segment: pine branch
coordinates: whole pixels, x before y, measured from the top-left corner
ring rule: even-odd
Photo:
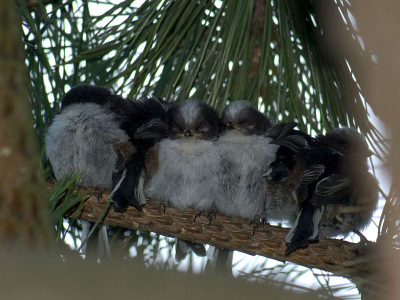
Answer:
[[[358,256],[358,245],[337,239],[322,239],[319,243],[310,245],[308,249],[299,250],[287,257],[284,256],[285,248],[285,243],[284,239],[289,229],[270,225],[261,226],[253,235],[253,228],[249,225],[249,221],[244,219],[219,215],[209,225],[209,219],[206,211],[194,221],[194,210],[189,210],[184,212],[180,212],[170,207],[164,208],[159,201],[149,199],[142,212],[131,207],[124,213],[116,213],[111,207],[105,217],[103,223],[109,225],[144,231],[150,231],[167,236],[181,238],[190,241],[209,244],[221,248],[235,250],[252,255],[259,255],[275,259],[284,262],[288,261],[311,268],[316,268],[343,275],[350,274],[355,275],[352,271],[347,272],[346,267],[349,261],[354,261]],[[74,209],[65,215],[69,217],[95,222],[103,215],[107,202],[107,194],[99,196],[94,189],[90,189],[86,203],[79,209]]]

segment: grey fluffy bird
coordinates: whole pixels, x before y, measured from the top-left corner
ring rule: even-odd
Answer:
[[[97,99],[103,99],[110,98],[109,101],[125,103],[119,97],[113,98],[110,92],[105,88],[85,86],[79,86],[70,90],[63,98],[61,111],[55,116],[45,135],[46,153],[51,164],[57,181],[68,172],[81,173],[80,184],[87,187],[97,187],[103,192],[111,192],[114,185],[116,177],[121,178],[122,170],[117,168],[118,157],[128,157],[134,150],[129,141],[129,136],[119,127],[118,116],[110,110],[107,106],[96,103]],[[102,257],[109,254],[109,248],[106,227],[102,226],[99,231],[99,251],[98,256]],[[86,238],[90,229],[90,223],[84,222],[83,227],[82,241]]]
[[[62,102],[62,109],[54,118],[46,133],[45,139],[46,145],[46,153],[52,166],[56,179],[60,179],[64,174],[71,171],[82,174],[80,185],[91,187],[97,187],[101,190],[111,192],[113,185],[113,175],[116,170],[119,155],[127,158],[134,150],[129,141],[129,136],[119,126],[118,116],[105,105],[87,101],[89,96],[95,98],[99,97],[103,98],[111,96],[107,89],[95,87],[79,86],[66,94]],[[75,103],[70,103],[69,99],[78,97],[82,100]],[[116,101],[124,101],[118,97]]]
[[[218,177],[218,197],[215,204],[217,210],[223,214],[231,216],[236,216],[253,220],[256,216],[260,216],[264,214],[265,201],[265,182],[262,176],[269,164],[275,160],[275,154],[278,147],[269,143],[272,139],[266,136],[267,131],[272,125],[270,119],[255,108],[248,101],[236,101],[229,104],[224,110],[221,118],[224,130],[220,137],[216,143],[221,156],[220,167]]]
[[[115,210],[125,210],[129,203],[140,210],[145,197],[141,188],[145,152],[158,140],[153,136],[163,136],[164,129],[162,119],[166,117],[167,103],[160,99],[154,98],[148,98],[133,102],[116,95],[112,95],[108,89],[96,86],[81,85],[71,89],[63,98],[60,112],[55,116],[46,133],[45,139],[46,145],[46,153],[52,166],[56,179],[59,179],[68,172],[81,173],[80,185],[88,187],[98,187],[100,192],[110,192],[113,196]],[[135,135],[139,128],[147,139],[136,139]],[[84,234],[88,232],[87,224],[84,224]],[[105,226],[100,230],[105,234]],[[98,240],[104,240],[104,236]]]
[[[158,168],[150,179],[147,189],[148,195],[152,198],[160,200],[180,210],[191,208],[199,212],[211,209],[217,192],[217,173],[220,159],[219,152],[215,143],[220,131],[220,120],[217,113],[210,106],[195,100],[189,100],[173,105],[168,112],[167,123],[167,134],[168,138],[161,141],[158,146]],[[182,247],[177,250],[177,260],[182,259],[186,254]],[[201,255],[205,255],[205,249],[196,250],[197,244],[192,249]],[[182,243],[178,242],[177,247]]]
[[[217,196],[215,202],[215,207],[217,211],[225,215],[246,218],[252,221],[258,221],[264,215],[265,201],[265,183],[262,176],[265,171],[267,166],[275,159],[275,153],[278,146],[269,144],[272,139],[266,136],[268,130],[273,125],[268,117],[260,112],[247,101],[234,101],[224,108],[221,118],[223,131],[216,142],[220,156],[220,162],[218,168],[218,185]],[[231,271],[233,255],[233,251],[222,249],[215,249],[207,264],[208,270]]]
[[[215,142],[218,137],[220,126],[220,121],[218,115],[212,108],[201,102],[194,100],[189,100],[172,106],[168,113],[167,126],[167,132],[168,138],[161,141],[158,146],[158,170],[150,180],[147,190],[150,197],[161,200],[170,205],[180,210],[191,208],[198,210],[206,210],[211,208],[216,192],[217,178],[216,174],[219,163],[219,154]]]

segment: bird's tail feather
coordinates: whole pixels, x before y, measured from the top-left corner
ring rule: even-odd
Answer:
[[[318,237],[318,226],[322,217],[324,210],[324,206],[317,207],[312,205],[309,201],[306,201],[298,214],[295,222],[286,237],[286,243],[288,244],[286,248],[285,255],[288,255],[297,249],[302,248],[307,248],[311,241],[315,241]]]
[[[82,247],[82,254],[84,254],[86,260],[93,260],[97,261],[98,259],[102,260],[110,257],[111,255],[108,240],[107,230],[106,226],[97,226],[92,235],[90,233],[95,225],[94,223],[84,221],[82,225],[83,229],[81,239],[84,244]]]
[[[101,226],[101,227],[98,232],[98,251],[99,257],[110,257],[111,255],[108,239],[107,228],[106,226]]]
[[[138,186],[136,190],[135,188],[135,192],[138,193],[135,195],[136,199],[138,199],[141,204],[144,205],[146,204],[146,197],[144,189],[145,179],[146,176],[144,167],[143,169],[142,167],[141,173],[138,180]]]
[[[126,167],[126,172],[125,176],[121,182],[119,188],[114,192],[113,196],[114,204],[117,209],[121,207],[121,210],[126,209],[128,204],[132,205],[139,210],[141,210],[143,200],[145,203],[144,186],[144,156],[140,153],[134,153]]]
[[[179,238],[176,239],[175,248],[176,248],[175,259],[178,263],[179,262],[186,258],[187,254],[191,251],[192,251],[198,256],[203,257],[207,255],[207,253],[204,245],[199,243],[196,243],[184,240],[183,240]]]
[[[207,253],[208,261],[207,260],[206,271],[208,273],[227,273],[232,276],[233,256],[233,252],[232,250],[224,249],[218,249],[212,246],[208,249]]]

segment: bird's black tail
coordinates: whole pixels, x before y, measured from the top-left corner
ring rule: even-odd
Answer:
[[[285,253],[286,256],[290,254],[295,250],[301,248],[307,248],[310,242],[318,240],[318,226],[323,214],[324,210],[324,206],[313,206],[310,199],[306,199],[303,203],[302,207],[297,216],[297,218],[291,229],[286,237],[286,241],[287,245]]]
[[[117,211],[122,211],[126,210],[129,204],[133,206],[139,210],[141,210],[143,202],[145,202],[145,198],[143,188],[143,179],[142,179],[144,167],[144,158],[143,154],[137,152],[132,155],[126,167],[125,173],[123,177],[119,186],[114,193],[112,197],[114,202],[114,209]]]
[[[120,185],[116,190],[113,196],[114,204],[114,209],[118,211],[125,211],[129,204],[141,210],[142,205],[147,201],[144,192],[144,158],[147,151],[158,141],[166,137],[166,123],[167,113],[170,103],[161,99],[152,97],[153,98],[145,98],[138,101],[134,101],[130,103],[130,108],[125,114],[125,118],[121,125],[122,129],[128,134],[132,143],[136,148],[136,152],[129,158],[129,162],[126,166],[125,176],[122,180]]]

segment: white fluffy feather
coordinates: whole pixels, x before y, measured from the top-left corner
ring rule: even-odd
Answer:
[[[230,119],[232,120],[236,119],[238,114],[241,114],[246,107],[254,107],[247,101],[243,100],[239,100],[231,103],[225,108],[225,112],[229,120]]]
[[[275,160],[276,151],[278,146],[269,144],[270,138],[260,135],[256,135],[246,136],[235,130],[229,130],[216,141],[221,157],[221,167],[218,186],[218,199],[216,203],[217,210],[224,214],[252,219],[257,214],[262,215],[264,211],[265,192],[264,194],[265,182],[262,176],[271,162]]]
[[[180,112],[184,119],[186,123],[191,124],[198,116],[201,112],[200,108],[197,101],[195,100],[186,100],[180,107]]]
[[[67,173],[71,171],[82,174],[81,185],[89,187],[97,187],[109,191],[112,189],[112,176],[116,163],[117,157],[113,145],[117,143],[128,141],[128,137],[124,131],[120,129],[114,115],[105,108],[97,104],[91,103],[85,103],[83,104],[74,104],[62,110],[60,114],[56,115],[51,125],[48,129],[45,136],[46,148],[46,153],[52,166],[57,180]],[[99,258],[110,255],[106,227],[102,226],[99,230],[98,237],[98,252]],[[83,225],[82,240],[86,240],[89,233],[90,223],[84,221]],[[83,253],[86,253],[86,244],[83,249]]]
[[[266,195],[265,204],[265,212],[264,216],[268,221],[272,221],[271,220],[289,225],[295,221],[298,210],[297,202],[293,200],[289,190],[286,186],[287,182],[280,183],[270,182],[266,179],[265,191]]]
[[[219,153],[214,142],[206,140],[202,140],[194,138],[188,139],[166,139],[160,142],[159,147],[159,168],[157,173],[152,177],[148,186],[148,195],[153,198],[161,200],[181,210],[192,208],[201,210],[208,209],[212,206],[216,194],[218,181],[217,176],[217,172],[219,164]]]
[[[74,104],[62,110],[60,114],[56,115],[51,125],[48,129],[45,137],[46,147],[46,153],[53,168],[56,179],[60,179],[67,172],[72,171],[83,174],[81,185],[90,187],[95,186],[110,191],[112,187],[112,176],[117,158],[113,145],[117,143],[128,141],[129,138],[125,132],[119,128],[119,124],[115,120],[114,114],[110,112],[100,105],[92,103],[86,103],[84,104]]]

